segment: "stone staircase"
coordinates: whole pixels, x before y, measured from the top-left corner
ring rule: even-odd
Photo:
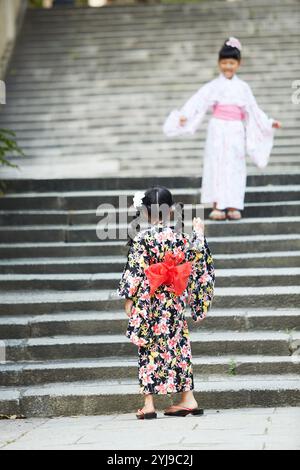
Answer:
[[[116,288],[126,257],[126,240],[100,241],[96,236],[96,206],[108,202],[117,205],[119,196],[132,195],[136,190],[156,182],[152,177],[139,180],[126,178],[67,180],[43,180],[11,181],[9,194],[0,200],[0,284],[1,294],[0,317],[0,335],[6,346],[6,363],[0,365],[0,414],[22,414],[28,416],[45,416],[127,412],[134,412],[141,404],[138,388],[136,347],[125,337],[127,318],[122,309],[124,301],[116,296]],[[244,218],[237,222],[206,222],[206,232],[215,260],[217,272],[216,296],[208,318],[200,325],[195,324],[187,311],[191,334],[194,365],[196,397],[204,408],[227,408],[255,406],[291,406],[300,404],[299,356],[300,340],[300,289],[299,284],[300,234],[300,203],[299,198],[300,176],[294,175],[249,175]],[[171,178],[162,178],[160,182],[173,189],[177,201],[184,201],[187,205],[200,203],[200,178]],[[170,397],[159,396],[157,403],[162,408],[170,403]]]
[[[270,163],[262,173],[249,162],[245,210],[242,221],[206,222],[206,233],[215,261],[217,272],[216,296],[207,320],[198,326],[187,313],[192,342],[196,397],[203,408],[227,408],[257,406],[299,406],[300,402],[300,327],[299,286],[300,234],[299,107],[291,102],[292,82],[299,78],[299,1],[291,0],[218,2],[214,0],[199,4],[114,7],[96,9],[28,11],[7,78],[8,104],[1,110],[0,127],[9,127],[16,131],[19,143],[26,152],[19,170],[0,170],[9,183],[9,192],[0,201],[0,350],[6,349],[6,362],[0,365],[0,414],[22,414],[28,416],[46,416],[134,412],[143,402],[138,393],[137,350],[125,336],[127,322],[122,300],[114,295],[127,252],[124,239],[101,241],[96,237],[97,207],[103,203],[118,205],[119,198],[159,182],[173,190],[176,200],[199,205],[205,125],[194,138],[167,140],[162,133],[161,124],[169,110],[180,105],[202,84],[216,75],[216,52],[228,34],[238,36],[243,43],[245,63],[239,75],[250,83],[262,107],[270,116],[283,120],[284,128],[278,132]],[[171,398],[159,396],[157,402],[159,408],[169,405]],[[120,210],[116,222],[117,228],[125,227]]]
[[[299,170],[300,120],[300,106],[292,102],[293,82],[299,79],[300,5],[299,0],[239,0],[232,2],[210,0],[195,4],[118,6],[96,9],[71,9],[29,10],[15,50],[7,78],[7,104],[0,116],[0,126],[15,129],[20,144],[26,153],[26,158],[12,160],[21,164],[19,171],[9,168],[2,172],[6,178],[53,178],[158,175],[168,176],[171,167],[173,176],[188,176],[201,175],[206,121],[195,136],[188,138],[167,139],[162,132],[162,124],[170,110],[181,105],[203,84],[217,75],[217,54],[225,38],[231,35],[239,37],[243,46],[244,64],[237,74],[249,82],[261,107],[272,117],[282,120],[284,128],[276,133],[276,142],[267,172],[275,174],[290,174]],[[249,161],[248,174],[261,174],[259,170]]]

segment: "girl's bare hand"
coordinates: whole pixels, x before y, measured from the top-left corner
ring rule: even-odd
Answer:
[[[198,234],[203,236],[204,234],[204,223],[200,217],[194,217],[193,221],[193,225],[194,229]]]
[[[130,299],[126,299],[125,304],[125,311],[127,316],[129,317],[131,316],[131,312],[133,304],[133,301]]]
[[[181,116],[179,120],[180,124],[180,126],[184,126],[186,124],[187,120],[188,119],[184,116]]]
[[[275,128],[279,129],[280,128],[282,127],[282,123],[279,121],[273,121],[272,127]]]

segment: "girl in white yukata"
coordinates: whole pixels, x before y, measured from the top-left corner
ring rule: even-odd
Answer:
[[[241,218],[240,210],[244,210],[244,201],[246,185],[246,153],[260,169],[267,165],[273,145],[275,128],[281,128],[281,123],[270,118],[259,108],[249,85],[235,74],[241,64],[241,45],[237,38],[230,37],[224,44],[219,53],[218,65],[221,72],[218,77],[205,84],[188,100],[180,110],[175,109],[168,116],[162,128],[166,136],[170,137],[194,134],[199,127],[207,111],[211,110],[213,114],[209,122],[205,146],[201,196],[201,203],[213,204],[213,209],[209,216],[211,220],[237,219]]]

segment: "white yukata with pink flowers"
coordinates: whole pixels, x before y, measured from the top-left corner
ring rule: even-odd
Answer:
[[[209,121],[205,146],[202,181],[201,203],[216,203],[219,210],[223,210],[230,207],[243,210],[246,186],[246,154],[250,157],[257,167],[264,168],[268,163],[273,144],[275,130],[272,126],[274,120],[270,118],[259,108],[249,85],[235,74],[230,80],[221,73],[218,77],[205,84],[186,102],[182,108],[173,110],[166,119],[163,126],[163,131],[166,136],[171,137],[193,135],[199,127],[207,111],[214,111],[216,107],[234,106],[241,110],[243,117],[239,119],[220,118],[213,115]],[[184,116],[188,119],[182,127],[179,122],[180,116]]]

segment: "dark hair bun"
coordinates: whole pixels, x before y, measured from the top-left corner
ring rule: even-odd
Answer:
[[[241,52],[239,48],[238,47],[234,47],[230,45],[226,44],[229,40],[230,42],[230,38],[227,38],[224,43],[222,47],[219,52],[219,60],[226,59],[234,59],[238,61],[242,60],[241,59]]]
[[[156,185],[149,188],[145,191],[145,194],[142,200],[143,206],[137,210],[136,216],[134,217],[133,221],[141,216],[143,210],[145,215],[151,220],[158,217],[163,220],[166,215],[163,209],[170,208],[175,205],[172,194],[165,186]],[[132,241],[131,238],[126,245],[131,245]]]

